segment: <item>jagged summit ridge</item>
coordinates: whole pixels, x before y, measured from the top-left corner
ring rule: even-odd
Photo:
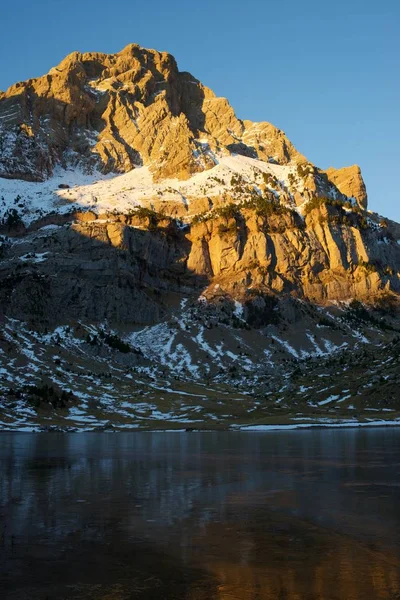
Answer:
[[[280,162],[286,162],[298,154],[282,132],[268,124],[260,124],[256,130],[252,124],[238,120],[226,99],[217,97],[190,74],[179,72],[175,59],[169,54],[141,48],[133,43],[119,53],[110,55],[95,53],[71,53],[45,76],[14,85],[0,97],[2,127],[18,129],[16,147],[24,141],[38,170],[31,173],[32,177],[40,178],[49,174],[55,161],[63,159],[66,151],[76,153],[78,158],[95,156],[105,171],[125,172],[138,165],[151,164],[155,179],[172,175],[183,178],[214,165],[205,143],[200,140],[205,134],[210,148],[234,150],[267,159],[271,157]],[[47,164],[40,162],[40,145],[45,145],[44,136],[49,137],[52,151]],[[27,143],[31,137],[32,149]],[[7,169],[12,176],[10,165]]]
[[[52,175],[56,166],[78,165],[85,170],[97,168],[104,172],[124,173],[138,166],[148,166],[155,182],[170,178],[185,180],[195,174],[214,168],[220,155],[240,155],[264,162],[282,165],[307,164],[305,157],[297,151],[282,131],[267,122],[255,123],[238,119],[228,101],[219,97],[189,73],[179,71],[176,61],[170,54],[142,48],[131,43],[119,53],[111,54],[73,52],[45,76],[12,85],[6,93],[0,93],[0,176],[41,182]],[[354,197],[360,205],[366,206],[366,195],[360,172],[356,169],[350,178],[333,169],[325,173],[315,169],[307,173],[303,190],[292,190],[292,196],[299,192],[298,204],[316,192],[325,195],[330,193]]]

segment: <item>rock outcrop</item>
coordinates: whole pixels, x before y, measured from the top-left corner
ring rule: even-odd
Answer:
[[[337,187],[340,192],[349,198],[354,198],[359,206],[365,210],[367,207],[367,193],[364,181],[363,180],[359,166],[354,165],[349,167],[345,167],[340,169],[329,168],[325,172],[329,180]]]

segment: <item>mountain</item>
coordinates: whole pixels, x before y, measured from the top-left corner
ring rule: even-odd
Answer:
[[[276,126],[239,120],[226,99],[218,97],[189,73],[180,72],[173,56],[131,44],[115,55],[73,52],[45,76],[19,83],[0,95],[0,230],[1,389],[0,416],[3,428],[52,426],[93,427],[148,427],[194,423],[199,427],[224,427],[247,423],[307,423],[314,419],[341,424],[371,421],[371,410],[387,420],[399,417],[397,356],[400,285],[400,225],[367,210],[367,192],[358,166],[323,170],[310,163]]]
[[[0,116],[2,145],[0,157],[0,176],[36,181],[42,181],[52,175],[56,166],[78,165],[87,170],[95,166],[104,173],[111,172],[126,173],[139,166],[148,166],[154,182],[172,177],[182,180],[215,167],[217,161],[216,154],[239,155],[278,165],[307,164],[306,160],[293,146],[283,132],[268,123],[255,123],[239,120],[226,99],[216,97],[213,92],[188,73],[179,72],[175,59],[171,55],[141,48],[131,43],[119,54],[73,53],[45,76],[14,85],[5,93],[0,93]],[[307,176],[307,192],[353,195],[361,207],[366,207],[367,196],[359,168],[331,169],[325,173],[311,168]],[[301,203],[305,196],[293,185],[297,193],[296,203]]]

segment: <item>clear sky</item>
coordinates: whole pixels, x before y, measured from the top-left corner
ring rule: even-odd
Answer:
[[[44,74],[67,54],[75,50],[86,51],[117,52],[130,42],[172,53],[176,58],[180,69],[189,71],[218,94],[228,98],[240,118],[269,121],[284,130],[295,145],[308,159],[322,168],[347,166],[356,163],[361,166],[368,190],[370,208],[400,222],[400,124],[399,105],[400,83],[400,0],[280,0],[140,0],[21,0],[8,3],[1,14],[0,39],[0,89],[4,90],[14,82]]]

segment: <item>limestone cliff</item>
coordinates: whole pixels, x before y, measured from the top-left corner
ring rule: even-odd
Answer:
[[[123,327],[158,322],[170,312],[170,293],[203,297],[212,302],[222,294],[244,304],[256,294],[272,294],[282,298],[290,296],[321,305],[356,299],[375,306],[383,296],[395,301],[400,292],[399,268],[400,262],[400,246],[393,238],[389,224],[366,221],[361,212],[348,213],[340,206],[322,203],[309,211],[303,219],[294,211],[271,202],[256,201],[243,205],[230,204],[194,219],[190,226],[146,209],[126,214],[97,215],[93,212],[78,212],[67,215],[49,215],[2,243],[0,305],[4,314],[40,327],[56,326],[58,322],[70,322],[80,319],[95,323],[109,321]]]

